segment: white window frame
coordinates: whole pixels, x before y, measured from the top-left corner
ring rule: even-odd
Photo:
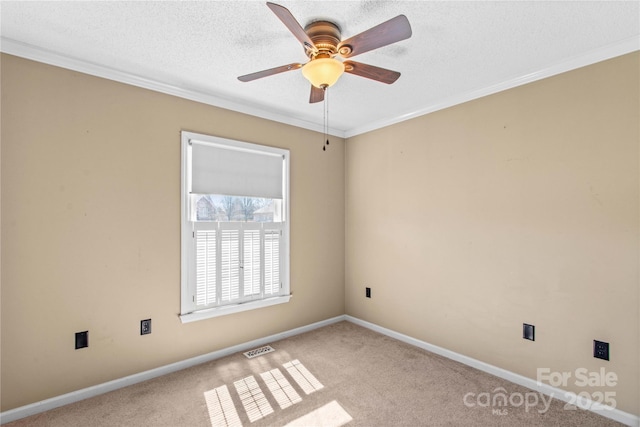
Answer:
[[[289,191],[289,150],[255,144],[190,132],[182,131],[181,136],[181,311],[179,316],[182,323],[186,323],[270,306],[289,302],[291,296],[289,280],[290,276],[289,271],[290,248],[289,239],[290,198]],[[214,228],[219,231],[229,226],[224,223],[208,223],[193,221],[194,216],[192,211],[197,206],[191,206],[191,178],[192,174],[190,152],[190,145],[193,140],[223,147],[282,155],[284,160],[283,183],[283,215],[282,222],[276,223],[242,223],[249,229],[280,229],[282,234],[280,253],[280,261],[283,267],[281,271],[281,288],[279,294],[243,299],[237,303],[196,310],[195,293],[196,289],[195,280],[195,227]]]

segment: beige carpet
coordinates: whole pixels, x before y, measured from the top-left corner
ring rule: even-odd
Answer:
[[[614,426],[620,424],[593,413],[580,410],[566,410],[564,402],[553,400],[532,391],[348,322],[341,322],[307,333],[272,343],[274,351],[249,360],[240,353],[7,424],[11,427],[28,426],[327,426],[528,426]],[[502,391],[512,401],[505,406],[491,400]]]

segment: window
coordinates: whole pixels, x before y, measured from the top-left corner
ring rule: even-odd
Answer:
[[[285,150],[188,132],[182,132],[181,315],[182,323],[288,302],[290,297],[289,282],[289,151]]]

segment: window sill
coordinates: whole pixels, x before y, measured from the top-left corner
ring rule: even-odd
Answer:
[[[253,301],[240,304],[231,305],[196,311],[191,313],[183,314],[179,316],[182,323],[187,323],[237,313],[275,305],[289,302],[291,295],[284,296],[279,296],[262,300]]]

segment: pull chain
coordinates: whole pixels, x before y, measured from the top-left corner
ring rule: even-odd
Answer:
[[[328,133],[329,125],[329,121],[328,114],[329,116],[328,97],[328,87],[324,87],[326,88],[323,88],[324,94],[324,120],[323,127],[325,144],[323,146],[323,151],[326,151],[326,147],[329,145]]]

